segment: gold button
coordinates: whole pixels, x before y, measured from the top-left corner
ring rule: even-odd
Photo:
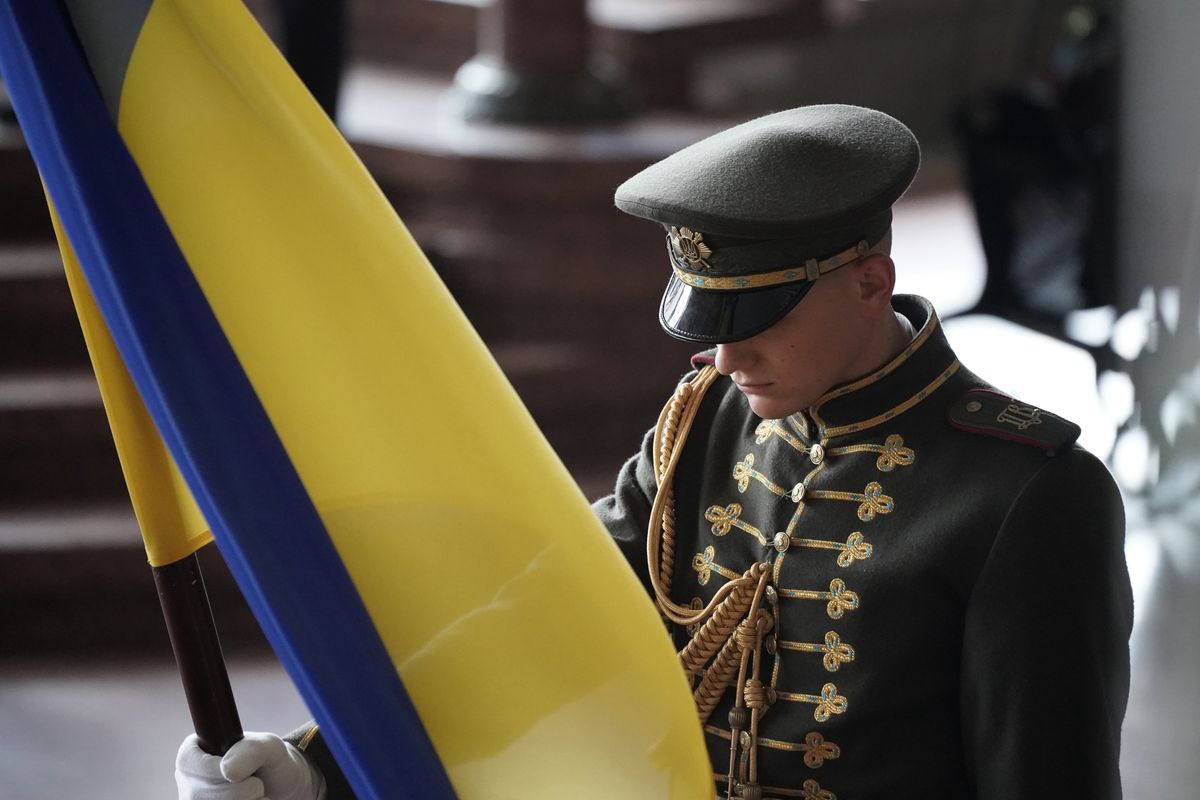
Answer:
[[[775,587],[771,586],[767,586],[765,590],[765,595],[767,600],[769,604],[775,604],[777,601],[777,593]]]
[[[773,543],[776,550],[781,553],[786,552],[790,546],[791,538],[786,532],[777,532],[774,537]]]
[[[749,748],[751,745],[751,734],[747,731],[743,730],[740,734],[739,741],[740,739],[740,745],[744,748]]]
[[[973,400],[969,402],[965,405],[966,411],[973,413],[982,410],[982,403],[978,401]]]
[[[820,465],[824,459],[825,453],[824,448],[819,444],[814,444],[810,447],[809,454],[810,461],[815,465]]]
[[[774,635],[769,635],[765,638],[764,645],[768,654],[774,655],[776,651],[776,640]]]
[[[789,497],[793,502],[798,503],[803,499],[806,489],[805,485],[801,482],[792,487],[789,493]]]

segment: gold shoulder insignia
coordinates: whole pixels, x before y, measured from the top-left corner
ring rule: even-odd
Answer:
[[[960,430],[1036,447],[1052,455],[1075,442],[1081,431],[1078,425],[1043,409],[1025,404],[994,390],[978,388],[967,392],[952,405],[948,414],[950,424]]]

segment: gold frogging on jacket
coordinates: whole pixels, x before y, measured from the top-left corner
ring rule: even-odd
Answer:
[[[709,545],[702,553],[695,554],[692,561],[692,567],[698,574],[698,580],[701,585],[706,585],[710,579],[713,571],[731,580],[738,580],[742,575],[715,562],[715,549]]]
[[[755,442],[760,445],[766,443],[773,435],[781,438],[797,451],[809,457],[813,464],[819,463],[821,459],[818,455],[822,452],[819,444],[814,444],[811,448],[804,445],[802,441],[786,429],[779,420],[765,420],[757,426],[755,433]]]
[[[815,705],[813,716],[816,722],[823,723],[829,720],[831,716],[843,714],[848,706],[847,698],[839,694],[836,685],[832,683],[825,683],[819,695],[778,691],[776,693],[777,699],[794,702],[806,703]]]
[[[905,446],[903,438],[897,434],[892,434],[887,437],[882,445],[863,444],[846,446],[832,449],[828,453],[832,456],[866,452],[879,454],[876,463],[876,468],[882,472],[891,472],[898,467],[911,466],[915,461],[915,452],[910,448]]]
[[[732,476],[735,480],[738,491],[743,493],[747,491],[751,480],[758,482],[774,494],[783,497],[787,497],[798,503],[805,497],[816,499],[830,499],[856,502],[860,503],[857,513],[859,519],[864,522],[870,522],[878,515],[888,514],[893,511],[895,506],[893,498],[885,494],[882,485],[872,480],[861,493],[830,490],[807,491],[805,483],[801,482],[791,489],[786,489],[773,481],[755,468],[755,456],[751,452],[734,465]],[[890,460],[893,456],[902,461],[908,457],[897,448],[896,453],[885,453]]]
[[[892,512],[895,507],[893,498],[885,494],[882,485],[872,480],[864,489],[862,493],[822,490],[809,492],[806,496],[816,499],[830,499],[856,502],[860,503],[857,514],[860,521],[867,522],[874,520],[877,515],[884,515]]]
[[[831,791],[823,789],[818,782],[812,779],[806,779],[802,785],[802,796],[803,800],[837,800],[837,796]]]
[[[834,631],[828,631],[823,643],[809,643],[780,640],[776,643],[779,648],[801,652],[816,653],[823,654],[823,667],[829,672],[837,672],[842,665],[855,661],[855,652],[852,646],[842,641],[839,634]]]
[[[727,535],[732,528],[737,528],[753,536],[765,546],[769,543],[759,528],[739,518],[744,508],[738,503],[731,503],[725,506],[712,505],[705,512],[705,519],[711,523],[711,531],[714,536],[721,537]]]
[[[765,475],[754,468],[755,462],[755,457],[753,453],[748,453],[744,459],[735,464],[732,475],[737,482],[738,492],[744,492],[748,490],[750,480],[757,481],[773,493],[780,496],[789,496],[791,490],[786,489],[772,481]]]
[[[827,600],[827,616],[832,619],[841,619],[846,612],[859,609],[860,601],[858,594],[848,589],[844,581],[838,577],[830,582],[828,591],[822,591],[781,588],[777,590],[778,596],[794,599],[815,600]]]
[[[820,733],[814,731],[806,734],[804,743],[798,746],[802,752],[805,765],[812,769],[819,769],[826,760],[833,760],[840,757],[841,751],[838,745],[825,739]]]
[[[839,567],[845,568],[850,566],[857,561],[869,559],[873,555],[874,547],[871,543],[867,542],[861,532],[855,531],[848,536],[845,544],[835,541],[796,537],[792,535],[789,545],[794,546],[838,551],[836,562]]]

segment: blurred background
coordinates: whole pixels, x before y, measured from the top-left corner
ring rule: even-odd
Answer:
[[[588,496],[599,497],[655,418],[691,352],[657,329],[657,302],[667,274],[660,231],[611,207],[614,186],[642,167],[729,124],[806,102],[850,102],[882,109],[908,123],[923,144],[924,164],[915,184],[896,209],[895,248],[900,290],[932,299],[963,362],[1006,391],[1081,423],[1083,445],[1106,460],[1125,492],[1129,518],[1127,551],[1136,600],[1132,686],[1121,765],[1127,799],[1195,799],[1199,785],[1200,653],[1200,275],[1200,5],[1188,0],[510,0],[252,0],[248,4],[343,131],[411,230]],[[174,796],[172,758],[190,724],[151,580],[53,240],[38,178],[0,84],[0,787],[14,800],[84,796],[144,799]],[[202,560],[246,729],[284,731],[304,722],[308,714],[268,648],[215,550],[206,547]],[[388,369],[405,370],[402,345]]]

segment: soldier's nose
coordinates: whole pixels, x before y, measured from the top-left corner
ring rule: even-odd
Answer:
[[[744,342],[734,342],[726,344],[718,344],[715,361],[715,367],[720,374],[730,376],[736,371],[746,369],[753,361],[751,349],[746,347]]]

